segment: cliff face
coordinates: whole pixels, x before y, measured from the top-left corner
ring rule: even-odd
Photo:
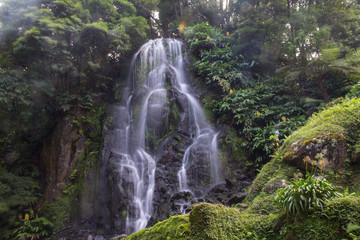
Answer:
[[[78,161],[79,155],[85,151],[85,144],[86,140],[84,136],[79,135],[79,128],[73,124],[74,117],[67,116],[60,120],[52,134],[45,139],[40,156],[40,161],[45,171],[45,178],[46,186],[43,198],[48,202],[52,202],[61,195],[67,184],[70,181],[70,177],[78,165]]]
[[[59,233],[65,236],[71,231],[82,229],[96,229],[96,224],[95,217],[98,188],[98,166],[102,143],[102,139],[101,135],[104,116],[106,109],[106,105],[100,104],[93,110],[72,115],[66,116],[59,120],[54,129],[44,140],[40,156],[41,169],[43,173],[43,177],[44,193],[39,203],[40,213],[46,217],[55,224],[55,230],[59,230],[67,228],[67,231]]]

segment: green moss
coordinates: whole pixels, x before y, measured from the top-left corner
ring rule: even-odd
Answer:
[[[183,240],[190,239],[189,236],[190,232],[189,227],[189,215],[180,215],[178,216],[173,216],[166,220],[158,223],[153,226],[154,227],[144,229],[129,236],[126,240],[141,240],[145,239],[158,240]]]
[[[318,115],[309,119],[305,126],[300,128],[288,137],[280,149],[281,154],[291,154],[286,152],[288,148],[292,143],[306,140],[309,141],[314,138],[318,136],[324,136],[330,134],[337,136],[345,137],[348,142],[356,142],[360,137],[358,133],[360,126],[359,122],[360,118],[360,98],[354,98],[352,99],[346,99],[335,105],[331,106],[324,110],[318,113]]]
[[[348,224],[352,222],[355,223],[360,223],[360,197],[349,196],[347,197],[331,199],[326,205],[326,207],[322,213],[323,216],[326,216],[327,219],[334,220],[341,222],[342,226],[346,226]]]
[[[76,177],[78,173],[78,169],[74,169],[70,176],[70,180],[74,180]]]
[[[281,239],[276,237],[272,229],[279,223],[279,219],[277,215],[269,215],[267,216],[241,213],[238,209],[226,207],[222,205],[215,205],[204,203],[193,207],[189,218],[189,215],[174,216],[164,221],[158,223],[151,228],[145,229],[131,235],[126,239],[131,240],[141,239],[164,240],[174,240],[178,239],[184,240],[188,239],[205,240],[217,239],[225,240],[248,239]]]
[[[172,114],[173,120],[174,122],[172,123],[176,124],[177,124],[177,123],[179,119],[179,117],[181,113],[181,111],[177,103],[176,102],[172,104]]]
[[[290,180],[296,171],[297,171],[296,168],[289,165],[283,163],[279,160],[277,160],[273,159],[273,160],[266,164],[261,170],[259,174],[258,174],[251,187],[251,191],[248,197],[246,198],[250,201],[252,201],[260,192],[264,191],[265,187],[269,185],[284,180],[282,179],[289,180]],[[276,189],[275,188],[269,193],[274,193]]]
[[[125,210],[123,210],[121,214],[124,219],[127,215],[127,211]]]
[[[269,215],[267,216],[241,213],[238,209],[226,207],[222,205],[215,205],[204,203],[205,204],[196,205],[192,210],[190,214],[191,232],[191,239],[195,239],[199,240],[204,239],[218,239],[224,240],[229,239],[233,240],[238,239],[272,239],[272,230],[278,222],[276,215]]]
[[[276,193],[269,194],[269,193],[262,192],[254,198],[251,202],[249,206],[244,212],[256,214],[276,214],[280,213],[280,210],[277,203],[275,200]]]
[[[343,233],[339,233],[339,224],[335,222],[331,222],[324,218],[322,218],[316,215],[311,215],[306,218],[300,219],[295,223],[290,223],[283,225],[281,230],[283,234],[283,239],[302,240],[338,240],[342,239]]]

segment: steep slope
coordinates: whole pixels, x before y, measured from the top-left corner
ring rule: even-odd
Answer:
[[[359,159],[360,99],[355,98],[342,100],[320,112],[308,120],[307,124],[296,131],[288,138],[278,151],[274,159],[263,167],[253,183],[247,200],[249,204],[248,208],[242,211],[236,208],[228,208],[221,205],[202,204],[193,206],[187,222],[187,216],[176,216],[183,219],[184,239],[335,239],[356,239],[360,234],[360,199],[358,195],[360,191],[359,184],[360,172]],[[297,179],[304,176],[306,169],[317,175],[326,177],[333,185],[342,186],[338,191],[342,192],[347,189],[340,197],[329,199],[325,203],[324,209],[312,209],[309,215],[299,215],[294,218],[288,218],[281,210],[275,200],[277,189],[284,187],[291,182],[293,178]],[[175,235],[180,225],[172,221],[172,225],[166,220],[149,229],[131,235],[128,239],[150,239],[176,239]],[[288,161],[288,159],[297,159],[293,156],[305,155],[318,162],[308,169],[301,158],[296,161]],[[156,230],[168,226],[166,235]],[[346,155],[333,155],[343,148]],[[301,154],[296,154],[298,150],[301,149]],[[319,164],[322,160],[325,166]],[[351,195],[347,192],[356,192]]]

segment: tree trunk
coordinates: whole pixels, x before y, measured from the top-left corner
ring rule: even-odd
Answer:
[[[294,29],[290,21],[291,15],[291,4],[290,0],[287,0],[287,16],[289,21],[290,29],[290,39],[289,39],[291,43],[293,43],[294,37]],[[292,54],[292,64],[295,64],[296,60],[296,54],[295,50]]]
[[[326,90],[323,85],[323,81],[324,81],[323,75],[321,75],[317,77],[316,81],[321,93],[322,93],[323,97],[327,104],[328,103],[330,102],[329,96]]]

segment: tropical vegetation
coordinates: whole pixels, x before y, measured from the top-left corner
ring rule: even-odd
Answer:
[[[355,196],[327,199],[336,195],[331,182],[359,193],[360,187],[357,183],[357,164],[347,161],[345,176],[337,169],[328,172],[329,180],[319,179],[312,175],[292,181],[287,187],[279,190],[278,199],[286,213],[293,215],[311,212],[300,225],[281,225],[285,220],[278,216],[270,215],[258,216],[257,213],[281,213],[274,202],[275,190],[270,195],[261,187],[281,178],[291,179],[298,170],[281,162],[281,157],[292,143],[330,132],[338,134],[347,139],[349,152],[356,158],[360,152],[358,106],[360,94],[360,0],[253,0],[225,1],[207,0],[2,0],[0,4],[0,239],[45,239],[71,220],[70,208],[55,215],[55,206],[42,207],[45,184],[43,164],[38,160],[42,146],[61,118],[72,116],[72,124],[79,128],[79,136],[86,136],[86,151],[79,159],[92,159],[91,167],[98,166],[96,161],[101,151],[101,128],[106,105],[119,99],[132,54],[148,39],[158,37],[179,37],[185,42],[193,82],[205,93],[201,97],[213,124],[230,126],[234,131],[233,142],[246,153],[245,170],[260,170],[247,199],[250,203],[248,216],[219,206],[200,205],[194,208],[192,215],[171,218],[167,223],[176,226],[176,232],[166,232],[175,239],[190,236],[207,239],[207,233],[194,230],[202,222],[196,217],[199,212],[218,217],[216,224],[206,227],[210,232],[215,227],[229,229],[223,236],[255,239],[268,236],[266,231],[278,230],[282,238],[311,228],[310,223],[314,219],[316,229],[331,230],[332,238],[343,237],[357,239],[359,235],[359,218],[349,210],[359,213],[359,198]],[[86,175],[80,170],[72,174],[63,197],[55,201],[55,205],[64,207],[78,200],[77,184],[84,184],[79,180]],[[315,236],[308,231],[306,237],[325,240],[324,236]],[[228,219],[234,220],[237,226],[224,226]],[[80,169],[88,169],[90,163],[83,163]],[[151,234],[144,230],[141,234]]]

